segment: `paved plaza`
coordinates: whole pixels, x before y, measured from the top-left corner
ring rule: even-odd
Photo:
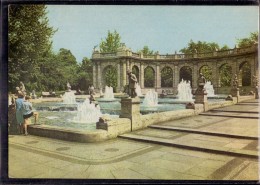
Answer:
[[[179,180],[259,180],[258,151],[259,147],[258,142],[259,101],[255,100],[251,100],[246,102],[242,102],[235,105],[205,112],[197,116],[184,118],[155,125],[152,125],[145,129],[136,131],[121,135],[117,138],[103,142],[93,143],[81,143],[71,142],[35,136],[9,135],[8,166],[9,166],[8,173],[10,178],[36,178],[43,179],[47,178],[56,179],[114,179]]]

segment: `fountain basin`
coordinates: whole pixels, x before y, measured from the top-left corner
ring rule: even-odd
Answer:
[[[69,128],[65,128],[54,126],[44,125],[32,124],[28,126],[28,131],[30,134],[49,138],[64,140],[69,141],[89,143],[94,142],[98,142],[102,141],[107,140],[107,132],[104,130],[99,129],[95,130],[80,130]]]

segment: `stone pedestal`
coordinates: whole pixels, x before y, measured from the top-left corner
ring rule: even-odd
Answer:
[[[129,118],[131,121],[131,131],[133,131],[142,128],[141,116],[140,111],[140,98],[138,97],[134,97],[136,98],[122,98],[121,101],[121,111],[120,118]]]
[[[232,97],[239,97],[240,96],[239,92],[239,88],[233,88],[232,87],[231,92]]]
[[[195,102],[193,103],[198,104],[203,104],[204,106],[204,111],[207,111],[208,109],[208,105],[207,94],[205,89],[197,89],[195,93]]]

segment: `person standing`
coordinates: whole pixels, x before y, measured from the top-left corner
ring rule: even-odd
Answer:
[[[23,108],[24,95],[21,91],[18,93],[18,97],[15,101],[16,109],[16,116],[17,126],[20,134],[23,134],[23,121],[24,123],[23,115],[23,111],[22,107]]]
[[[23,103],[23,114],[24,122],[23,126],[25,133],[25,135],[28,135],[28,133],[27,129],[28,125],[30,122],[30,117],[34,116],[35,118],[35,124],[37,123],[38,117],[38,112],[33,112],[32,109],[32,105],[30,101],[31,97],[30,96],[26,96],[25,99],[25,101]]]

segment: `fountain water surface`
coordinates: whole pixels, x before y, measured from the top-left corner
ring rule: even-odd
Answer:
[[[150,90],[146,93],[143,103],[143,105],[149,107],[153,107],[158,105],[158,93],[151,90]]]
[[[88,98],[83,102],[84,103],[78,105],[77,114],[77,116],[73,118],[74,123],[75,122],[86,123],[96,123],[99,119],[99,118],[102,114],[100,110],[100,109],[99,105],[96,106],[95,104],[91,103],[90,102]]]
[[[111,87],[105,86],[104,100],[105,99],[114,99],[113,87],[109,86]]]
[[[68,104],[76,104],[76,97],[74,93],[74,91],[70,91],[68,92],[64,92],[66,93],[62,96],[63,102],[63,103]]]
[[[142,94],[140,86],[137,82],[136,87],[136,92],[137,96],[141,97],[142,96],[144,95]]]
[[[184,81],[182,78],[182,80],[178,85],[178,95],[177,93],[178,100],[185,101],[192,101],[192,91],[190,83],[190,81]]]
[[[213,86],[210,81],[207,81],[204,86],[205,89],[207,93],[208,98],[209,97],[214,97],[215,95]]]

